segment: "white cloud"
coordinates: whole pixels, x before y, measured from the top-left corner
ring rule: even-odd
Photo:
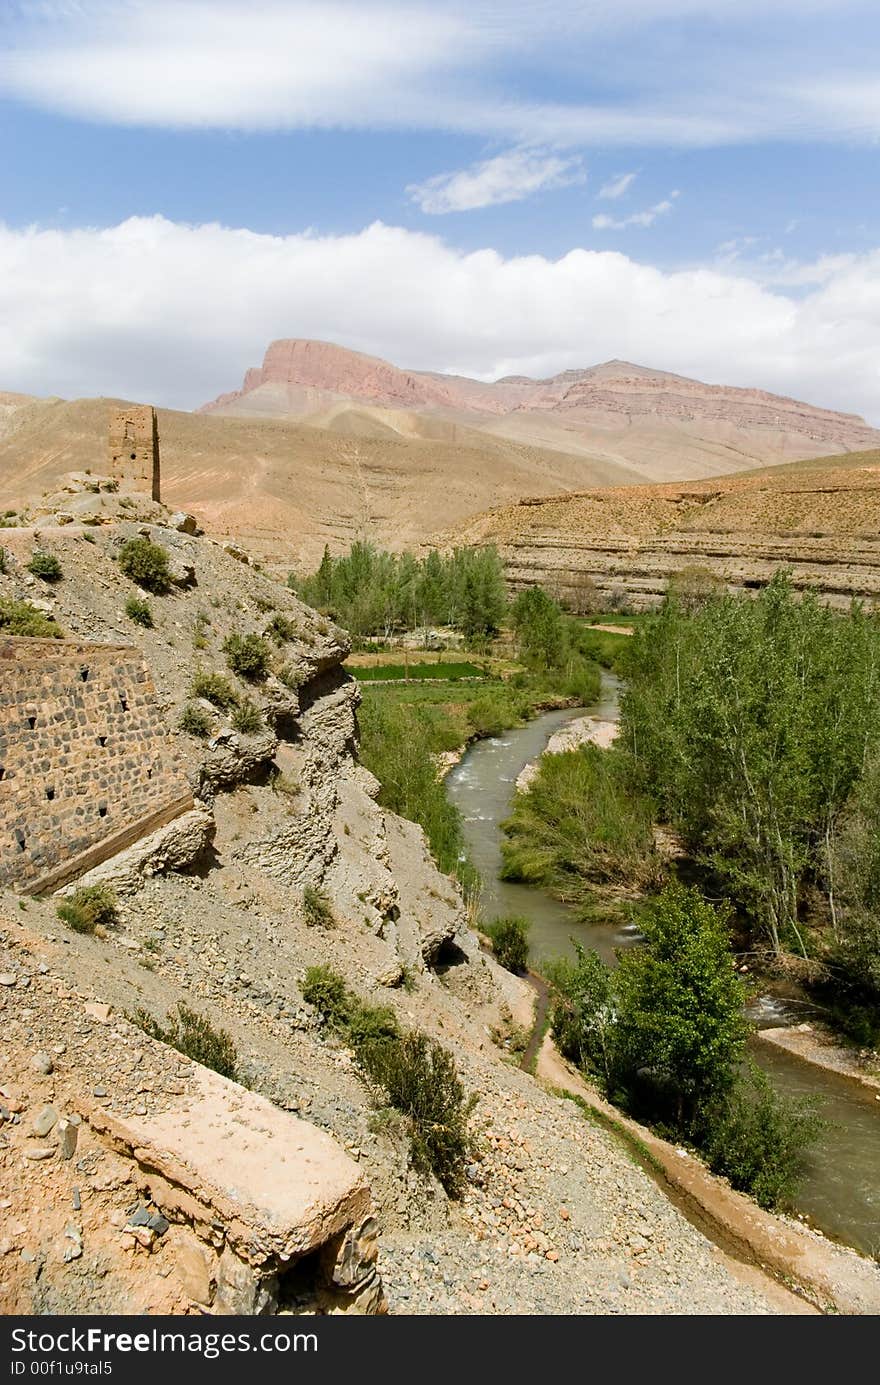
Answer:
[[[503,138],[516,143],[703,146],[757,139],[875,138],[880,132],[880,109],[871,42],[878,28],[869,0],[685,0],[619,0],[612,6],[553,0],[537,5],[519,0],[268,0],[14,0],[5,2],[0,93],[52,111],[99,122],[166,127],[258,130],[299,128],[438,129]],[[575,72],[585,93],[607,89],[609,68],[614,73],[615,99],[556,102],[546,97]],[[677,23],[678,42],[657,62],[657,36],[669,22]],[[780,74],[777,54],[784,43],[786,73]],[[822,18],[830,12],[838,21],[832,30]]]
[[[347,236],[273,236],[216,225],[189,226],[157,218],[134,218],[107,229],[56,230],[0,228],[0,389],[70,396],[108,394],[191,408],[238,384],[246,366],[258,363],[269,340],[282,336],[315,337],[339,342],[410,367],[457,371],[486,378],[522,373],[541,376],[615,357],[723,383],[753,385],[880,419],[876,342],[880,337],[880,250],[802,265],[797,286],[759,282],[740,267],[698,267],[667,273],[616,252],[575,249],[555,261],[536,255],[506,258],[490,248],[465,254],[435,237],[377,223]]]
[[[601,186],[597,196],[602,199],[616,200],[624,195],[638,176],[636,172],[628,172],[615,176]]]
[[[633,226],[643,228],[650,227],[659,217],[667,215],[673,208],[674,202],[680,195],[680,191],[676,189],[671,192],[667,198],[642,211],[636,212],[621,218],[615,218],[605,213],[596,214],[592,219],[592,225],[595,230],[622,230]]]
[[[436,214],[464,211],[522,200],[537,192],[562,188],[586,180],[580,158],[565,157],[540,149],[514,149],[459,171],[437,175],[420,184],[410,185],[406,191],[425,213]]]

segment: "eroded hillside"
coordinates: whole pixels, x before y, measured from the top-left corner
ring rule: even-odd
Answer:
[[[230,1033],[237,1049],[237,1072],[253,1093],[335,1138],[372,1200],[381,1279],[391,1312],[768,1312],[774,1305],[691,1226],[609,1136],[510,1062],[502,1043],[512,1021],[529,1022],[529,989],[482,955],[455,887],[432,863],[421,830],[378,807],[375,782],[357,763],[356,686],[342,668],[345,638],[254,567],[214,543],[169,527],[169,513],[150,508],[151,521],[120,519],[103,527],[4,531],[0,597],[37,603],[78,639],[135,642],[145,653],[200,811],[211,821],[205,844],[187,868],[140,843],[86,877],[111,881],[118,895],[118,922],[89,936],[71,931],[56,915],[56,901],[0,893],[0,1000],[4,1040],[0,1062],[0,1151],[4,1188],[0,1229],[0,1292],[7,1312],[198,1311],[206,1292],[218,1306],[240,1283],[225,1251],[244,1243],[222,1189],[202,1186],[195,1203],[178,1202],[148,1226],[142,1200],[168,1196],[137,1160],[137,1140],[166,1141],[160,1163],[166,1184],[181,1121],[196,1139],[217,1095],[193,1067],[129,1022],[138,1009],[161,1021],[182,1001]],[[381,1112],[344,1044],[329,1037],[302,996],[303,970],[314,963],[333,966],[359,995],[391,1005],[402,1024],[434,1036],[453,1053],[467,1091],[479,1096],[473,1123],[478,1142],[462,1199],[450,1200],[435,1179],[413,1171],[402,1125]],[[197,669],[222,672],[261,707],[262,729],[241,734],[208,702],[211,736],[200,740],[175,729]],[[153,628],[135,625],[124,612],[134,588],[117,563],[120,545],[143,530],[171,554],[175,582],[167,594],[149,596]],[[222,643],[234,633],[265,637],[270,624],[281,634],[265,681],[243,684],[225,666]],[[58,558],[63,576],[50,585],[25,570],[36,548]],[[307,884],[325,890],[333,919],[311,922],[302,891]],[[258,1144],[271,1153],[260,1132],[277,1118],[247,1116]],[[72,1125],[80,1132],[68,1159],[60,1140]],[[245,1093],[229,1139],[240,1139]],[[195,1259],[187,1226],[203,1231]],[[367,1247],[363,1283],[373,1284]]]
[[[438,538],[441,543],[498,544],[513,590],[538,582],[577,602],[587,579],[597,587],[603,605],[625,598],[637,608],[648,608],[660,602],[670,576],[684,567],[697,566],[713,573],[733,590],[763,586],[779,567],[790,567],[795,586],[819,590],[832,604],[844,606],[855,596],[873,603],[880,594],[880,468],[876,451],[821,459],[698,484],[599,489],[549,498],[536,496],[490,512]]]

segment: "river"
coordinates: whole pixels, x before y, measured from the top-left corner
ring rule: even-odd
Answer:
[[[604,674],[600,699],[590,707],[549,712],[520,728],[474,743],[446,779],[449,798],[460,809],[468,851],[483,880],[482,911],[486,918],[513,913],[530,919],[530,954],[539,970],[542,962],[571,951],[574,938],[613,964],[616,950],[639,941],[637,927],[579,922],[573,910],[539,887],[500,880],[502,821],[508,816],[517,778],[524,766],[540,756],[552,735],[574,718],[589,714],[609,721],[619,714],[619,683],[612,675]],[[880,1101],[844,1078],[820,1070],[755,1039],[751,1053],[781,1093],[821,1096],[824,1116],[832,1123],[815,1144],[797,1199],[797,1210],[826,1234],[870,1254],[880,1255]],[[802,1017],[771,996],[759,997],[749,1010],[757,1025],[784,1024]]]

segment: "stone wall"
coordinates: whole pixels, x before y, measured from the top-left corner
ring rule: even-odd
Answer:
[[[149,493],[154,501],[160,502],[160,466],[158,433],[155,410],[150,406],[131,405],[111,411],[109,421],[109,472],[124,484],[124,488]]]
[[[140,652],[131,646],[90,644],[49,639],[0,638],[0,883],[13,884],[35,893],[55,888],[99,863],[192,806],[192,795],[177,763],[158,711],[153,684]]]

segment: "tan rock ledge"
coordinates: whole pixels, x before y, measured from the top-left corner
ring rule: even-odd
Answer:
[[[92,1128],[139,1165],[140,1184],[170,1221],[190,1227],[205,1245],[208,1259],[216,1267],[217,1290],[211,1305],[215,1312],[275,1312],[284,1299],[283,1275],[312,1251],[321,1250],[316,1281],[317,1311],[377,1312],[385,1309],[380,1280],[376,1272],[377,1243],[370,1191],[358,1167],[329,1135],[271,1104],[266,1099],[206,1069],[193,1068],[193,1090],[158,1115],[122,1117],[97,1106],[86,1112]],[[209,1247],[223,1251],[218,1266]]]

